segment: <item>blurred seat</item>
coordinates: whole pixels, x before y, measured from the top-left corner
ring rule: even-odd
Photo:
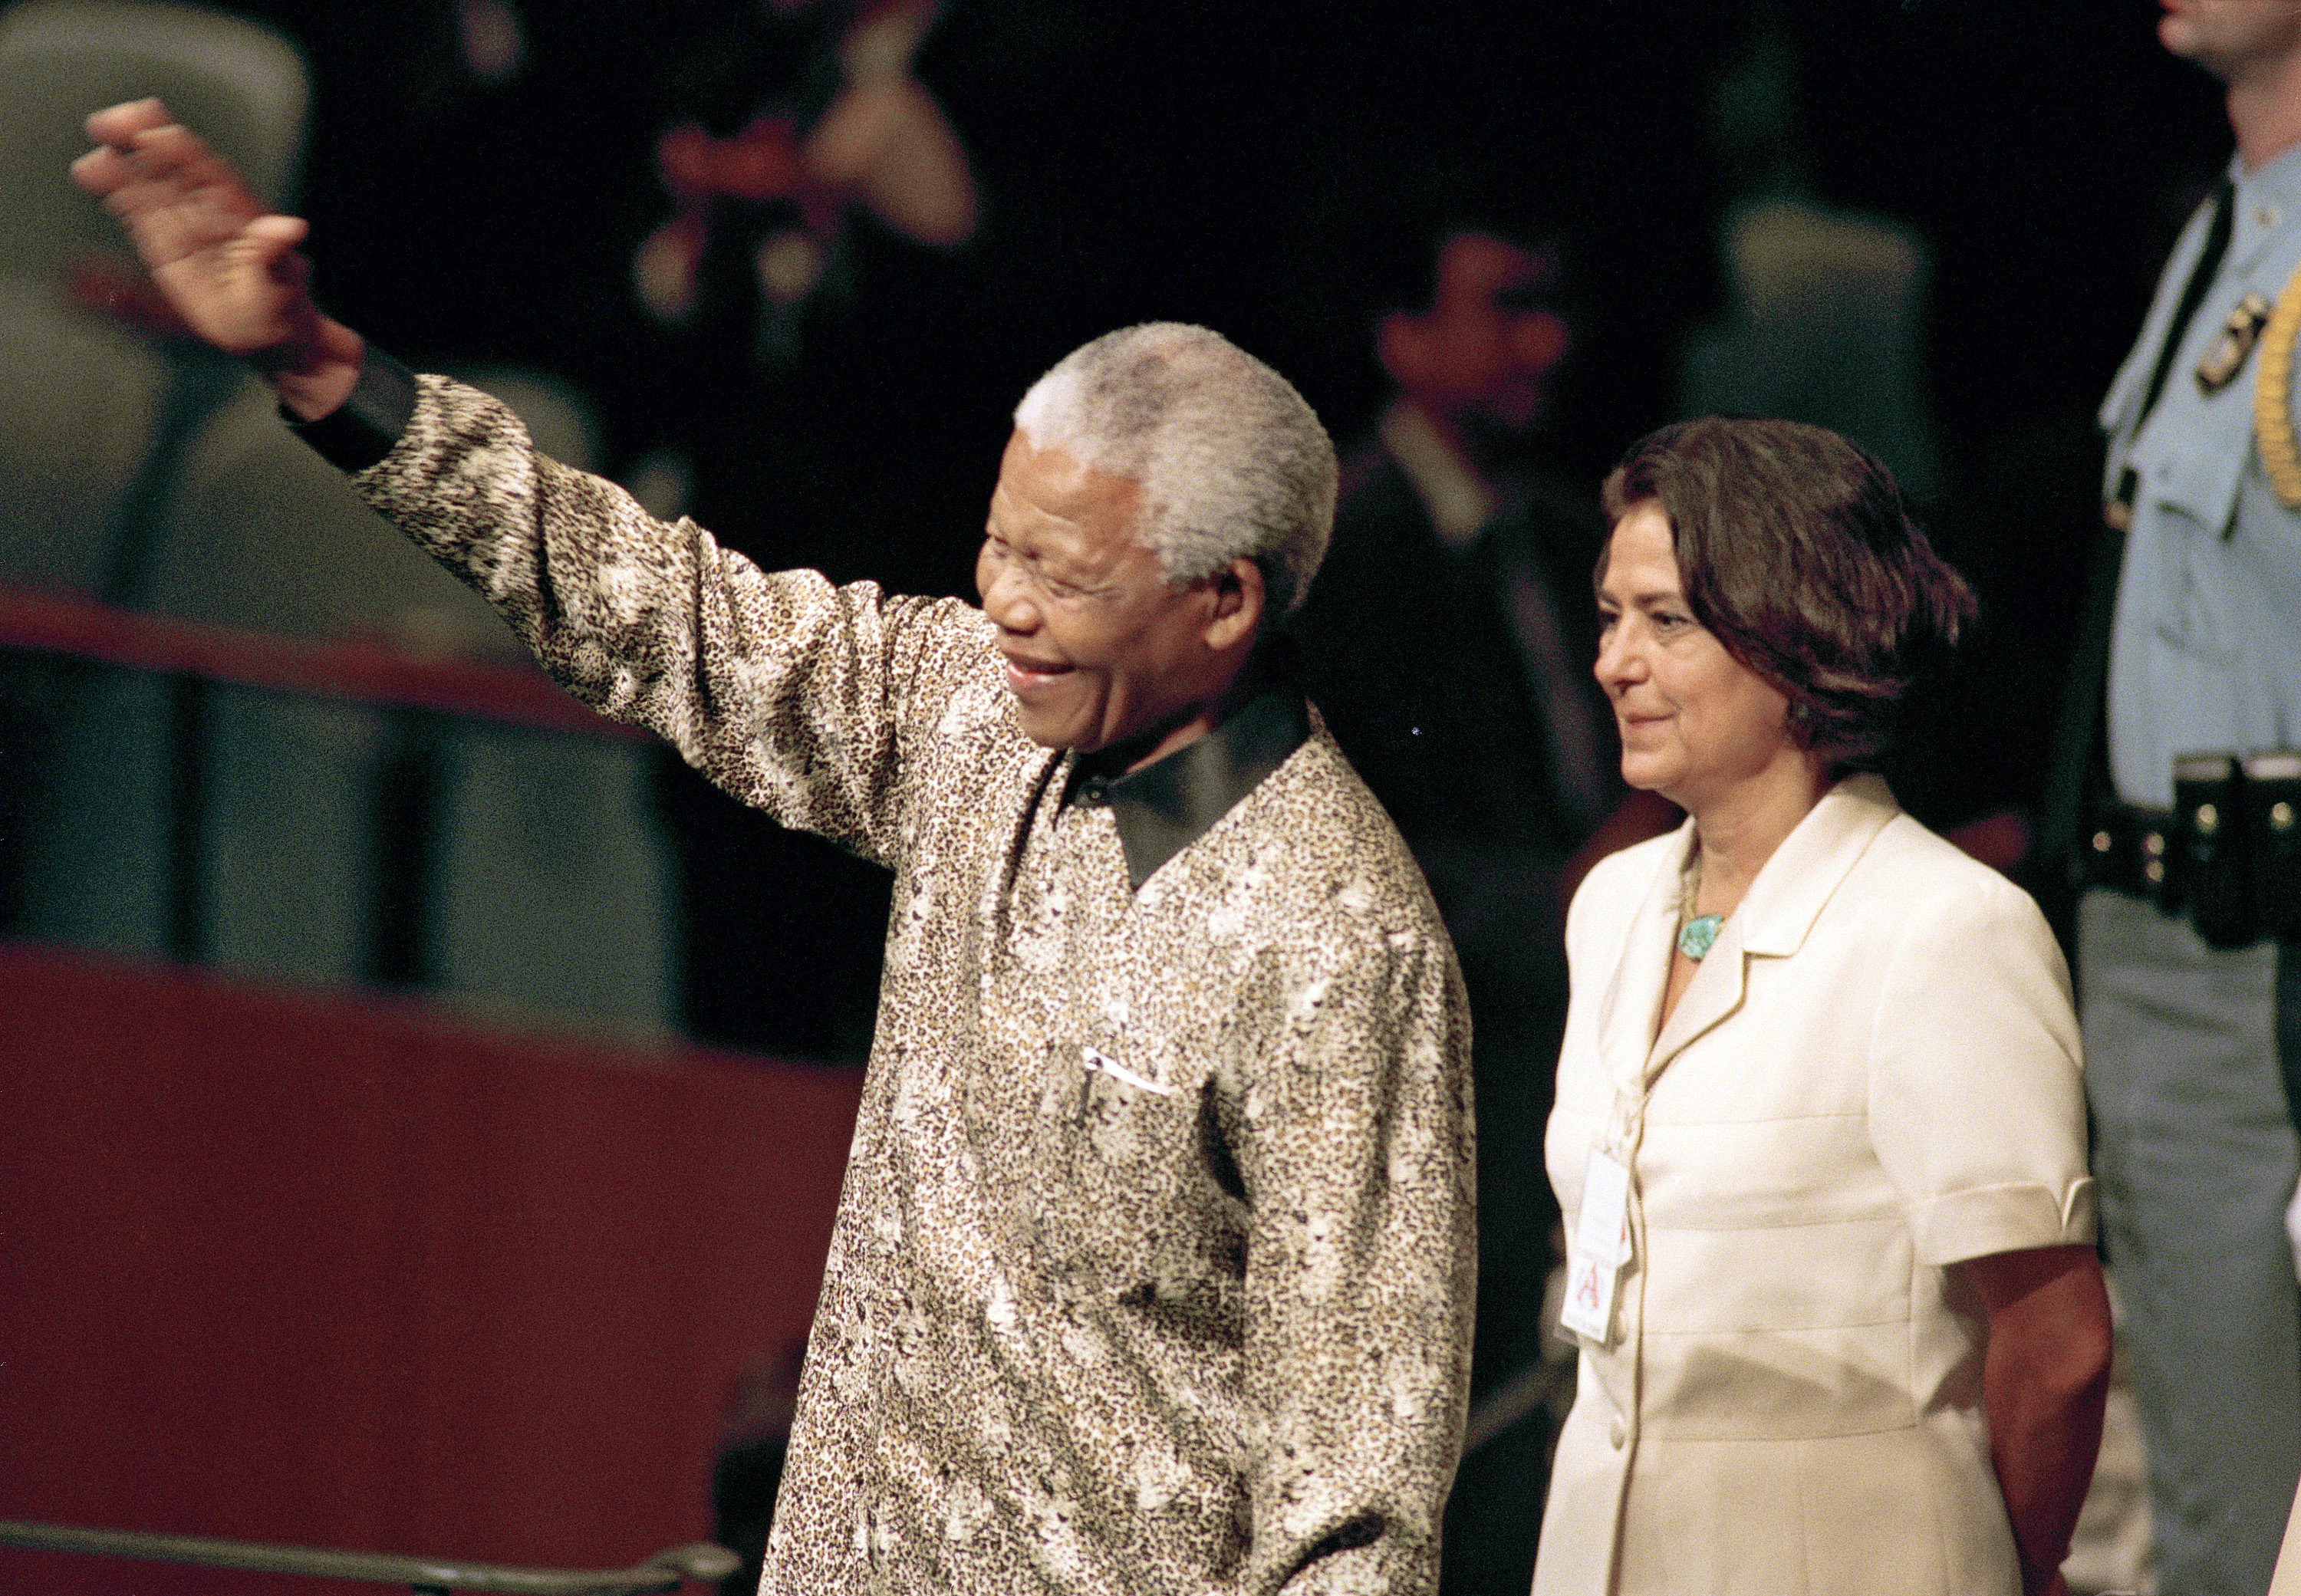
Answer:
[[[665,1029],[674,1015],[674,940],[670,861],[648,792],[645,744],[605,742],[474,720],[440,720],[423,728],[425,847],[423,924],[416,962],[439,990],[482,1001],[644,1030]],[[181,618],[321,640],[363,636],[422,656],[527,660],[527,654],[490,607],[354,497],[338,473],[282,427],[261,388],[216,412],[188,450],[154,570],[149,607]],[[340,923],[341,882],[356,882],[359,859],[391,840],[376,836],[378,782],[389,785],[393,732],[376,711],[223,696],[214,722],[215,959],[235,966],[332,981],[356,969],[360,928]],[[506,403],[547,455],[581,469],[595,467],[598,424],[588,396],[558,374],[530,368],[469,367],[452,373]]]
[[[67,308],[57,282],[0,272],[0,579],[91,597],[105,589],[121,515],[141,478],[172,375],[169,358],[139,337],[96,316]]]
[[[1772,415],[1829,428],[1861,443],[1883,458],[1905,490],[1924,503],[1940,488],[1941,466],[1925,392],[1924,354],[1930,266],[1923,242],[1897,222],[1783,196],[1736,205],[1728,218],[1722,246],[1735,299],[1730,319],[1691,337],[1683,355],[1679,413]]]
[[[270,389],[253,380],[210,415],[184,451],[180,476],[156,534],[144,607],[175,617],[322,641],[357,636],[427,656],[526,660],[527,653],[486,603],[364,506],[330,466],[280,423]],[[523,368],[457,368],[450,373],[500,399],[515,413],[544,453],[579,469],[595,469],[597,423],[590,399],[576,385],[553,373]]]
[[[77,303],[73,285],[123,278],[134,269],[115,222],[69,180],[67,166],[87,146],[81,123],[95,108],[155,94],[239,166],[269,205],[289,203],[303,140],[308,89],[302,59],[281,36],[256,23],[199,7],[144,0],[24,0],[0,12],[0,577],[132,604],[142,599],[153,545],[182,450],[210,413],[241,388],[239,371],[204,352],[138,338]]]
[[[400,936],[389,977],[499,1008],[558,1014],[639,1032],[665,1032],[675,1015],[676,928],[672,865],[648,784],[648,746],[453,715],[239,688],[213,688],[203,698],[199,835],[204,856],[200,957],[224,967],[290,982],[339,983],[379,976],[378,948]],[[364,506],[340,476],[280,424],[267,389],[253,383],[209,416],[183,451],[178,480],[156,526],[146,607],[174,618],[316,642],[360,638],[431,659],[527,658],[487,605]],[[29,840],[21,934],[123,952],[159,953],[167,948],[168,705],[160,682],[135,673],[99,673],[57,725]],[[508,404],[548,453],[580,467],[593,464],[596,422],[585,395],[555,374],[480,368],[459,373]],[[397,903],[414,921],[380,932]]]
[[[143,607],[174,617],[321,641],[357,636],[438,656],[524,657],[515,639],[486,604],[364,504],[332,467],[283,426],[269,388],[254,380],[209,415],[184,450],[179,477],[155,533]]]
[[[647,743],[597,741],[472,721],[459,725],[444,740],[432,956],[441,989],[458,996],[573,1015],[634,1033],[663,1032],[675,1024],[678,958],[674,860],[652,794]],[[597,471],[598,424],[588,394],[558,374],[532,367],[461,367],[449,373],[499,399],[517,415],[541,452],[570,466]],[[492,648],[511,642],[508,630],[482,605]],[[463,636],[461,616],[435,610],[431,621]],[[402,614],[397,625],[404,638],[422,626],[423,617]]]
[[[261,198],[276,208],[291,199],[309,98],[304,62],[284,37],[254,21],[197,6],[152,0],[21,0],[0,12],[0,269],[17,273],[62,269],[82,249],[121,253],[118,226],[64,176],[70,162],[88,147],[81,123],[91,111],[130,99],[155,95],[237,166]]]
[[[90,110],[155,95],[235,163],[270,205],[289,206],[306,112],[306,74],[295,49],[264,27],[198,7],[135,0],[28,0],[0,13],[0,577],[186,619],[317,641],[364,636],[420,655],[475,657],[519,652],[486,605],[389,529],[277,420],[270,391],[238,366],[186,345],[149,339],[79,305],[88,284],[133,271],[114,222],[68,180]],[[377,918],[403,898],[423,915],[403,978],[479,999],[658,1030],[673,1012],[669,865],[648,796],[644,746],[265,691],[220,687],[202,695],[195,751],[203,881],[197,956],[257,974],[336,983],[374,973]],[[138,673],[95,672],[53,706],[20,781],[36,782],[18,874],[18,933],[132,953],[168,951],[172,736],[167,684]],[[592,464],[594,424],[584,396],[545,372],[464,372],[512,405],[548,452],[580,467]]]

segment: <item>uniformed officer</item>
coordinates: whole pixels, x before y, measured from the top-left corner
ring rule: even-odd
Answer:
[[[2138,339],[2104,403],[2106,558],[2096,571],[2073,718],[2093,733],[2096,804],[2076,837],[2084,885],[2078,934],[2087,1063],[2105,1242],[2122,1299],[2149,1460],[2161,1589],[2182,1596],[2264,1591],[2301,1466],[2301,1293],[2286,1221],[2297,1167],[2286,1073],[2301,1062],[2301,489],[2293,431],[2291,355],[2301,295],[2301,0],[2164,0],[2160,41],[2222,79],[2238,148],[2228,174],[2179,240]]]

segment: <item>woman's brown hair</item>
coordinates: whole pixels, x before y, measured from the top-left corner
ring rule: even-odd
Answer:
[[[1656,504],[1669,521],[1684,593],[1694,615],[1739,662],[1766,679],[1790,699],[1789,724],[1799,744],[1850,768],[1871,765],[1893,741],[1901,700],[1913,682],[1942,666],[1976,609],[1968,584],[1931,547],[1887,468],[1867,451],[1826,429],[1792,422],[1711,416],[1666,427],[1635,443],[1604,481],[1602,505],[1611,524],[1644,504]]]

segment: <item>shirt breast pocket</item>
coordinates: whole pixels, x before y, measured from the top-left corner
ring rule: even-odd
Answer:
[[[1064,1100],[1045,1129],[1050,1156],[1037,1177],[1050,1183],[1053,1205],[1045,1220],[1074,1262],[1116,1289],[1179,1267],[1170,1254],[1189,1233],[1206,1199],[1201,1117],[1205,1097],[1202,1082],[1140,1042],[1123,1047],[1100,1038],[1097,1042],[1058,1044]]]
[[[1189,1116],[1182,1090],[1164,1078],[1158,1061],[1135,1050],[1128,1060],[1104,1048],[1081,1044],[1073,1054],[1077,1081],[1075,1132],[1075,1172],[1083,1180],[1094,1181],[1100,1170],[1139,1171],[1173,1158]]]
[[[2168,522],[2167,531],[2183,528],[2203,537],[2217,538],[2230,525],[2251,441],[2250,412],[2246,410],[2213,417],[2213,425],[2185,430],[2179,446],[2166,450],[2148,469],[2146,491]]]
[[[2217,456],[2203,449],[2165,461],[2154,474],[2148,515],[2144,524],[2155,547],[2130,549],[2128,558],[2135,574],[2128,580],[2145,582],[2147,624],[2159,645],[2203,664],[2226,664],[2232,656],[2224,631],[2229,607],[2220,587],[2228,580],[2230,559],[2223,538],[2232,523],[2248,451],[2238,447]]]

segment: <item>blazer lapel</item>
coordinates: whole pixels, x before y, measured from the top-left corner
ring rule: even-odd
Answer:
[[[1690,820],[1680,827],[1675,845],[1660,851],[1656,867],[1612,960],[1613,973],[1600,1007],[1597,1023],[1601,1054],[1609,1076],[1618,1087],[1637,1087],[1650,1054],[1669,965],[1668,952],[1678,910],[1678,884],[1693,832]]]
[[[1739,1007],[1745,990],[1745,952],[1743,925],[1739,915],[1728,917],[1709,953],[1698,963],[1694,975],[1655,1041],[1644,1066],[1644,1078],[1649,1083],[1679,1052]]]
[[[1884,781],[1875,774],[1862,773],[1848,777],[1833,789],[1784,840],[1753,882],[1739,909],[1744,949],[1753,957],[1787,957],[1795,953],[1836,890],[1881,830],[1902,812]]]
[[[1766,863],[1734,915],[1728,917],[1644,1060],[1644,1081],[1649,1084],[1676,1056],[1739,1007],[1745,994],[1748,964],[1752,958],[1786,957],[1795,952],[1829,898],[1879,831],[1901,812],[1882,778],[1864,773],[1843,780],[1803,819]],[[1675,925],[1675,873],[1669,873],[1666,923]],[[1644,1012],[1648,1028],[1658,1007],[1661,976],[1657,973],[1653,1002]],[[1657,954],[1657,970],[1667,966]]]

